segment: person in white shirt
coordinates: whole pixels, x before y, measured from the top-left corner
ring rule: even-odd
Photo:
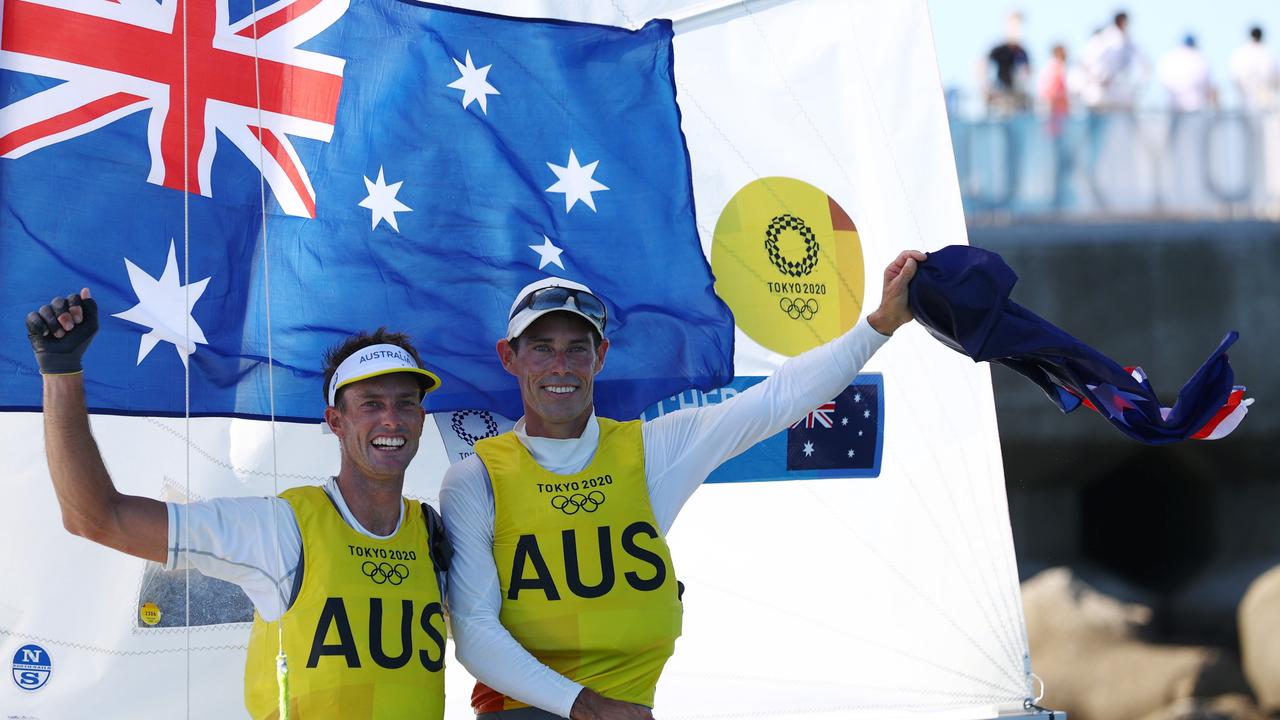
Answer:
[[[1105,92],[1102,62],[1102,57],[1106,42],[1106,25],[1095,29],[1082,45],[1077,62],[1074,67],[1076,79],[1076,90],[1083,105],[1091,111],[1097,111],[1102,109]]]
[[[445,633],[442,599],[448,547],[436,511],[402,497],[405,470],[417,452],[425,415],[422,396],[440,385],[404,335],[383,331],[354,335],[331,350],[325,357],[326,423],[340,442],[340,472],[323,485],[292,488],[275,498],[245,497],[181,504],[119,493],[109,475],[90,430],[81,360],[99,326],[97,306],[87,287],[79,293],[55,299],[27,316],[27,331],[43,377],[45,446],[51,478],[67,530],[97,543],[174,569],[188,567],[240,586],[256,609],[246,660],[245,703],[253,718],[274,718],[280,711],[281,685],[294,718],[439,718],[443,717]],[[278,680],[277,655],[285,655],[289,683]],[[383,643],[392,633],[401,639]]]
[[[1081,60],[1089,66],[1088,74],[1092,79],[1093,88],[1083,95],[1092,110],[1111,111],[1129,111],[1134,108],[1139,92],[1149,73],[1149,64],[1144,54],[1132,41],[1128,33],[1129,18],[1126,12],[1115,13],[1112,24],[1102,29],[1087,42]]]
[[[1195,36],[1188,34],[1180,45],[1163,56],[1159,62],[1158,71],[1159,79],[1169,95],[1171,108],[1174,112],[1181,113],[1197,112],[1216,106],[1216,92],[1212,82],[1208,60],[1197,46]]]
[[[1263,160],[1257,164],[1264,206],[1272,216],[1280,216],[1280,63],[1263,42],[1263,28],[1254,25],[1249,31],[1250,39],[1234,52],[1230,60],[1230,72],[1254,131],[1253,135],[1258,146],[1256,155]]]
[[[593,382],[608,352],[606,304],[585,286],[555,277],[531,284],[518,293],[509,315],[507,333],[496,346],[505,368],[517,378],[525,413],[511,432],[476,443],[476,454],[450,467],[441,489],[441,509],[454,554],[450,568],[449,601],[457,658],[479,681],[471,700],[481,720],[650,718],[655,684],[680,632],[680,605],[665,536],[685,502],[716,467],[786,427],[848,386],[868,359],[898,327],[912,319],[906,289],[925,254],[907,250],[885,270],[881,306],[844,335],[787,361],[770,378],[718,405],[680,410],[646,422],[619,423],[594,414]]]
[[[1249,30],[1250,39],[1234,51],[1230,60],[1230,72],[1232,80],[1239,93],[1245,109],[1252,111],[1275,110],[1280,99],[1280,63],[1263,42],[1263,29],[1259,26],[1254,26]]]

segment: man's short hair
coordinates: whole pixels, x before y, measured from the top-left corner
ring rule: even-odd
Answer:
[[[323,384],[321,390],[328,405],[328,390],[338,366],[349,357],[360,350],[374,345],[387,344],[398,346],[410,354],[420,368],[424,365],[417,350],[411,343],[407,334],[396,332],[388,332],[385,326],[371,332],[362,332],[354,334],[326,351],[323,358],[324,368]],[[345,388],[339,388],[334,405],[337,406],[341,403],[342,393]]]
[[[1256,25],[1251,28],[1249,33],[1252,39],[1257,42],[1261,42],[1263,37],[1263,30],[1261,26]]]
[[[1114,16],[1113,21],[1116,26],[1122,29],[1129,19],[1126,11],[1120,10]]]

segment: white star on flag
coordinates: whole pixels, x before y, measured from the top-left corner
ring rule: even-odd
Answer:
[[[860,393],[855,393],[853,397],[853,399],[855,403],[859,403],[861,401],[862,397]]]
[[[870,410],[864,410],[863,415],[864,419],[865,419],[869,418],[870,414]]]
[[[843,426],[847,426],[849,421],[847,417],[842,417],[841,421],[841,425]]]
[[[539,254],[540,258],[538,269],[540,270],[549,264],[553,264],[563,269],[565,269],[560,257],[564,250],[554,245],[547,236],[543,235],[544,243],[541,245],[531,245],[527,247]]]
[[[371,210],[371,229],[375,229],[381,220],[385,220],[394,230],[399,232],[395,212],[411,212],[411,208],[399,201],[396,197],[403,181],[399,181],[387,186],[384,179],[383,168],[381,165],[376,182],[365,177],[364,181],[369,195],[357,205]]]
[[[160,341],[171,342],[186,367],[189,355],[195,352],[197,344],[208,344],[202,330],[191,314],[194,304],[199,300],[211,278],[207,277],[185,286],[181,285],[176,260],[175,246],[172,239],[167,260],[160,278],[156,280],[125,257],[125,263],[132,287],[139,301],[134,307],[112,316],[150,328],[150,332],[141,337],[136,365],[140,364]]]
[[[580,200],[595,212],[596,208],[591,192],[609,190],[608,187],[594,180],[592,176],[599,162],[594,161],[585,166],[580,165],[572,148],[570,148],[567,166],[560,166],[547,162],[548,167],[558,176],[558,181],[545,190],[549,192],[556,192],[565,194],[566,213]]]
[[[847,457],[852,458],[855,456],[855,452],[853,449],[849,449],[847,453]]]
[[[802,450],[805,456],[808,457],[812,456],[815,450],[814,446],[812,442],[805,442]]]
[[[473,63],[468,49],[465,56],[465,65],[454,57],[453,60],[461,76],[446,87],[463,90],[462,108],[466,109],[473,101],[478,101],[483,113],[487,115],[487,95],[501,95],[498,90],[487,81],[487,75],[492,66],[491,64],[477,69]]]

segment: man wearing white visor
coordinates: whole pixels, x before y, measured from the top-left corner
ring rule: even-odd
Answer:
[[[425,415],[421,399],[440,384],[404,335],[380,330],[350,337],[325,355],[325,422],[340,443],[340,470],[323,485],[291,488],[276,498],[242,497],[183,504],[121,494],[115,489],[90,432],[80,359],[97,329],[97,306],[87,289],[39,308],[27,317],[28,333],[44,379],[45,453],[67,530],[101,544],[173,568],[190,567],[241,587],[255,607],[245,672],[245,704],[253,718],[278,718],[280,703],[277,657],[283,650],[288,674],[287,695],[291,718],[442,718],[445,633],[442,605],[443,579],[450,553],[435,510],[401,497],[405,471],[417,451]]]
[[[908,250],[886,268],[881,306],[843,336],[789,360],[765,381],[718,405],[669,413],[651,421],[618,422],[594,415],[593,382],[609,351],[607,305],[584,285],[552,277],[522,288],[511,308],[506,336],[496,343],[501,362],[517,380],[525,413],[510,432],[475,443],[476,455],[450,467],[442,485],[441,504],[454,554],[450,569],[449,598],[457,657],[479,680],[471,700],[480,720],[651,718],[657,680],[681,632],[680,592],[665,537],[682,505],[717,466],[783,429],[848,386],[871,355],[911,316],[906,288],[924,254]]]

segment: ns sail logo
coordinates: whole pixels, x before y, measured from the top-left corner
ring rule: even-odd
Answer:
[[[27,691],[35,691],[45,686],[52,674],[52,662],[47,652],[40,645],[28,644],[19,648],[13,657],[11,665],[12,676],[15,683],[20,689]]]

